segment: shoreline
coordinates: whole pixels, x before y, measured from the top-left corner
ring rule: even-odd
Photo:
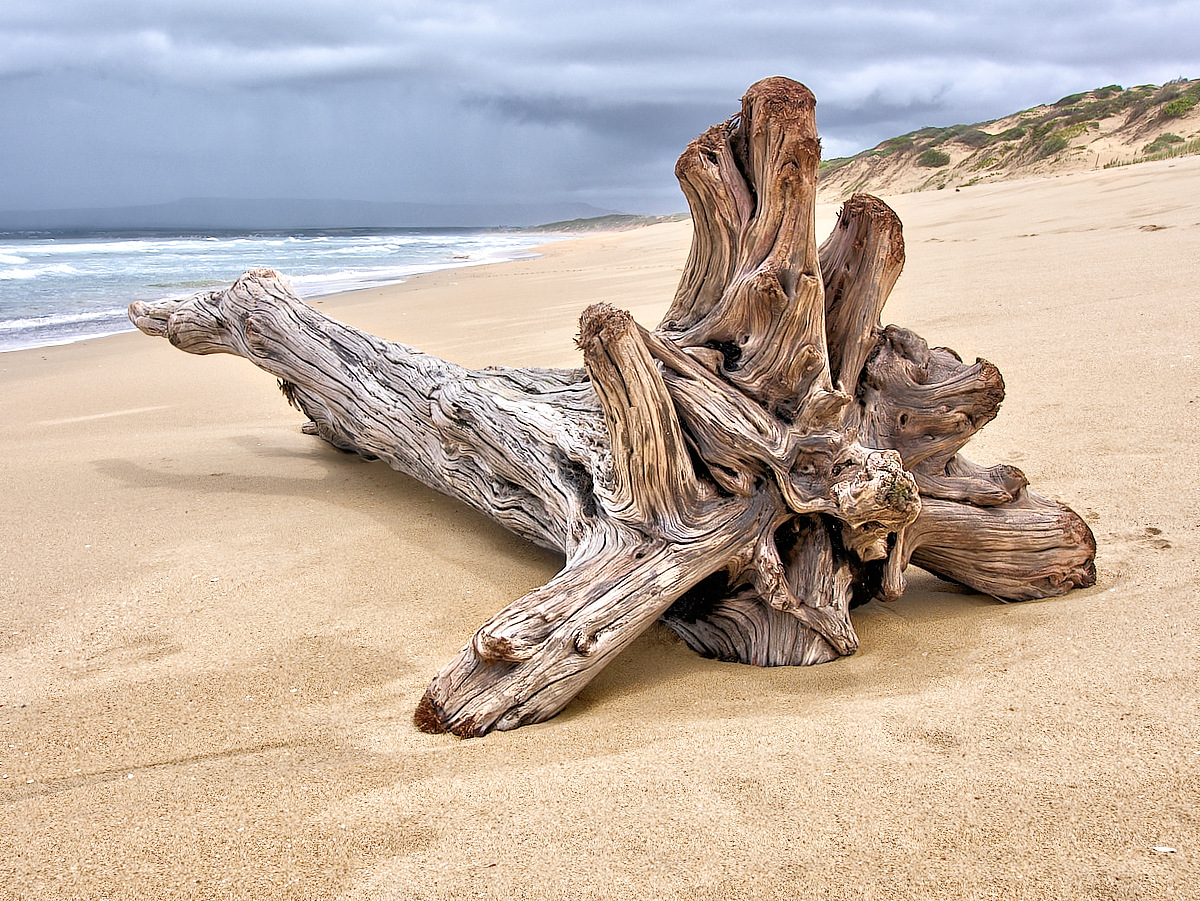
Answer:
[[[444,264],[390,281],[317,293],[300,292],[299,296],[309,302],[338,303],[339,298],[369,291],[385,290],[437,272],[507,264],[546,255],[547,248],[566,242],[617,236],[644,229],[690,223],[690,218],[612,231],[586,231],[544,234],[545,242],[524,248],[529,254],[504,259]],[[1106,168],[1070,170],[1043,176],[1031,176],[975,185],[955,190],[956,193],[969,192],[974,195],[986,194],[993,189],[1004,191],[1031,188],[1065,179],[1100,179],[1115,169],[1135,170],[1129,174],[1154,178],[1157,170],[1179,167],[1200,169],[1200,155],[1195,155]],[[17,348],[0,348],[0,360],[6,354],[52,347],[59,347],[137,332],[131,324],[121,330]],[[818,193],[817,233],[821,238],[829,232],[843,201]],[[255,234],[336,234],[346,232],[380,234],[404,234],[405,229],[303,229],[290,232],[268,230],[254,233],[226,229],[231,236]],[[913,191],[905,193],[882,195],[883,199],[899,211],[907,205],[910,199],[945,194],[937,191]],[[446,230],[465,233],[491,233],[487,231],[463,228]],[[418,232],[441,232],[436,229],[409,229]],[[526,234],[531,232],[514,229],[513,233]],[[213,288],[228,287],[229,281]],[[191,233],[179,232],[181,237]]]
[[[965,450],[974,461],[1018,465],[1038,490],[1077,509],[1097,535],[1098,585],[1054,600],[1003,605],[913,570],[903,599],[855,608],[859,653],[819,667],[763,669],[700,659],[664,628],[651,628],[550,722],[469,741],[417,732],[410,717],[428,681],[490,614],[553,576],[561,561],[408,478],[307,437],[270,376],[229,355],[192,356],[138,333],[1,354],[0,547],[0,827],[0,881],[17,899],[146,898],[346,899],[793,898],[801,884],[816,898],[1179,898],[1200,881],[1200,679],[1200,536],[1192,500],[1200,489],[1200,336],[1193,316],[1200,273],[1200,164],[1179,160],[1058,178],[886,197],[904,222],[908,262],[882,317],[1002,370],[1008,391],[1000,413]],[[540,258],[449,270],[313,301],[341,321],[465,365],[575,366],[578,313],[604,299],[653,327],[669,302],[687,253],[690,222],[554,241]],[[831,229],[837,205],[820,207],[818,239]]]
[[[299,297],[310,300],[352,291],[397,284],[426,272],[458,269],[528,258],[538,248],[563,238],[525,231],[412,229],[386,230],[299,231],[291,233],[231,233],[220,236],[170,233],[143,235],[95,232],[80,240],[76,235],[43,237],[26,236],[27,241],[0,242],[0,256],[9,267],[0,272],[0,353],[93,340],[133,329],[124,312],[129,302],[154,300],[225,288],[246,270],[267,266],[285,274]],[[227,280],[212,277],[219,271],[232,273]]]

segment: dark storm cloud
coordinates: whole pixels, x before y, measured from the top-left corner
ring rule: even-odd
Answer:
[[[690,138],[736,111],[741,91],[762,76],[786,73],[814,89],[826,156],[847,154],[922,125],[978,121],[1105,83],[1161,82],[1179,75],[1200,76],[1200,10],[1194,2],[821,3],[773,2],[604,2],[573,10],[560,2],[412,2],[297,0],[291,2],[7,0],[0,7],[0,112],[6,128],[0,147],[0,208],[151,202],[189,195],[344,197],[395,200],[586,200],[603,206],[652,211],[683,205],[670,173],[675,157]]]
[[[671,102],[651,99],[610,100],[531,94],[527,95],[477,96],[464,98],[468,105],[489,111],[502,118],[518,124],[533,124],[550,127],[571,127],[627,143],[645,142],[656,145],[685,135],[685,143],[703,129],[697,123],[722,121],[736,110],[736,101],[723,104],[689,100]]]

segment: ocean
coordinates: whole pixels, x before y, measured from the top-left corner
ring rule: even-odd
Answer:
[[[533,256],[531,246],[555,239],[551,236],[525,233],[414,229],[242,234],[227,233],[191,234],[92,232],[77,235],[0,233],[0,352],[65,343],[133,330],[125,311],[130,302],[180,296],[230,285],[244,270],[271,267],[288,278],[299,297],[308,298],[396,282],[418,273]]]

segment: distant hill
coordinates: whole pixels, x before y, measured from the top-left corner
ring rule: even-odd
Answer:
[[[1200,81],[1179,79],[1162,86],[1146,85],[1125,89],[1117,84],[1065,97],[1055,103],[1034,107],[990,122],[945,127],[928,127],[890,139],[852,157],[823,161],[817,190],[822,201],[838,200],[858,191],[883,194],[962,187],[982,183],[1120,165],[1178,155],[1200,153]]]
[[[428,204],[333,200],[195,198],[154,205],[80,209],[0,211],[0,230],[166,229],[181,230],[258,230],[447,227],[526,227],[549,221],[611,215],[616,212],[582,203],[506,204]]]
[[[614,214],[553,222],[535,226],[526,230],[538,233],[569,234],[584,232],[596,232],[625,231],[650,225],[666,222],[682,221],[690,218],[688,212],[654,216],[625,214]]]

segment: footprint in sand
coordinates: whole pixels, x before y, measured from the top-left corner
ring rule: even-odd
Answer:
[[[1172,544],[1164,538],[1160,537],[1162,534],[1162,530],[1155,527],[1146,527],[1141,535],[1137,539],[1139,543],[1145,546],[1160,550],[1172,547]]]

